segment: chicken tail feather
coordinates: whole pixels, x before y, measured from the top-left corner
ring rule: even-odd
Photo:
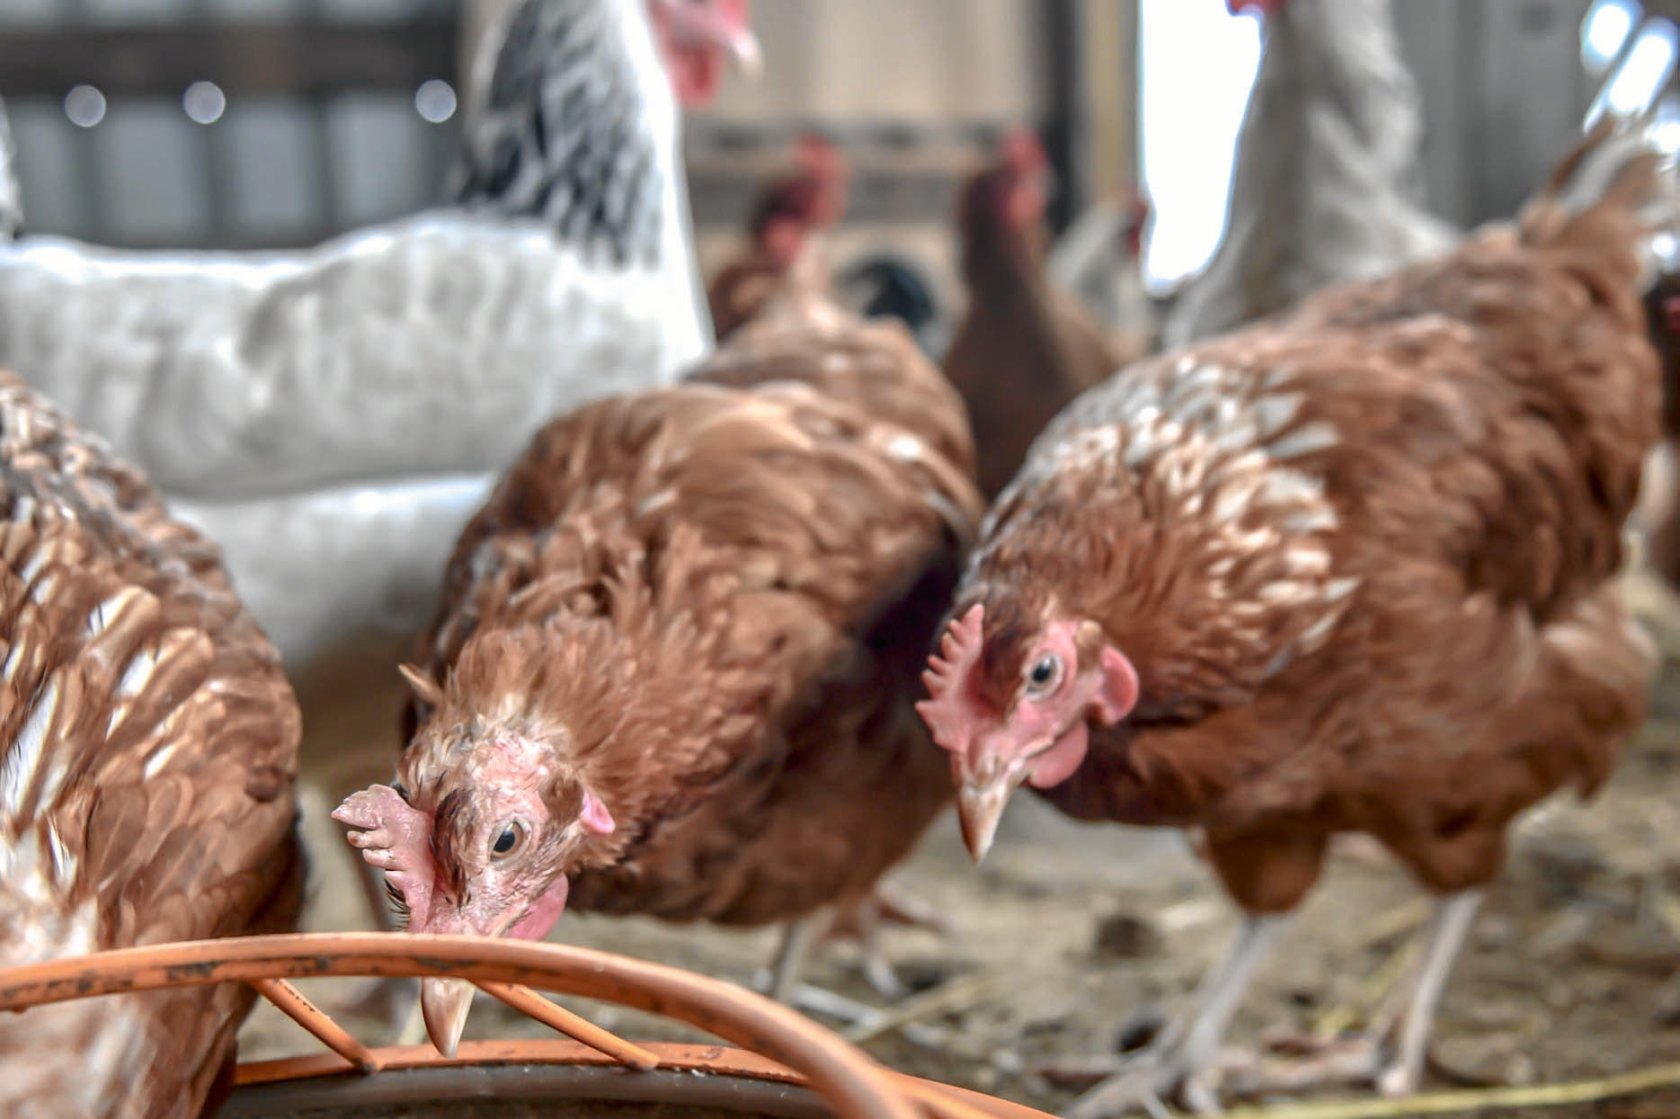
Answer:
[[[1599,259],[1619,274],[1635,267],[1648,275],[1653,268],[1651,236],[1660,233],[1680,233],[1680,184],[1673,167],[1651,144],[1644,117],[1617,117],[1607,113],[1601,116],[1575,147],[1560,160],[1521,213],[1517,223],[1523,241],[1536,247],[1561,249]]]

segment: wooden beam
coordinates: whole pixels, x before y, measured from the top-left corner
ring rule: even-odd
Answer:
[[[1086,100],[1086,59],[1083,47],[1088,14],[1080,0],[1052,0],[1040,10],[1045,32],[1045,66],[1047,117],[1044,123],[1045,145],[1061,188],[1051,197],[1046,216],[1052,230],[1060,231],[1082,212],[1089,200],[1091,115]]]
[[[8,27],[0,39],[0,93],[10,97],[62,97],[71,86],[88,82],[109,95],[176,94],[194,81],[212,80],[229,95],[278,94],[311,97],[351,90],[410,90],[426,79],[456,76],[459,24],[446,14],[386,25],[330,23],[323,21],[268,23],[195,20],[162,26],[110,28]]]

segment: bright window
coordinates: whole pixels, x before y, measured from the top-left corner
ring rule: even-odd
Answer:
[[[1143,179],[1153,207],[1153,227],[1145,258],[1145,279],[1151,290],[1162,291],[1204,268],[1223,236],[1235,142],[1259,59],[1259,21],[1253,16],[1232,17],[1221,0],[1141,0],[1139,16],[1139,114]]]

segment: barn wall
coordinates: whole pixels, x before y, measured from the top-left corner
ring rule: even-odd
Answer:
[[[1580,64],[1579,28],[1590,0],[1400,0],[1392,6],[1402,45],[1423,92],[1426,127],[1424,166],[1432,207],[1463,226],[1511,215],[1576,137],[1593,90]]]

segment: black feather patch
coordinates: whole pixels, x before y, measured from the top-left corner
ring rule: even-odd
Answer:
[[[469,107],[465,153],[458,175],[457,203],[510,216],[541,217],[590,260],[606,259],[618,267],[658,265],[664,213],[656,146],[638,71],[611,5],[600,0],[524,0],[509,22],[481,103]]]

